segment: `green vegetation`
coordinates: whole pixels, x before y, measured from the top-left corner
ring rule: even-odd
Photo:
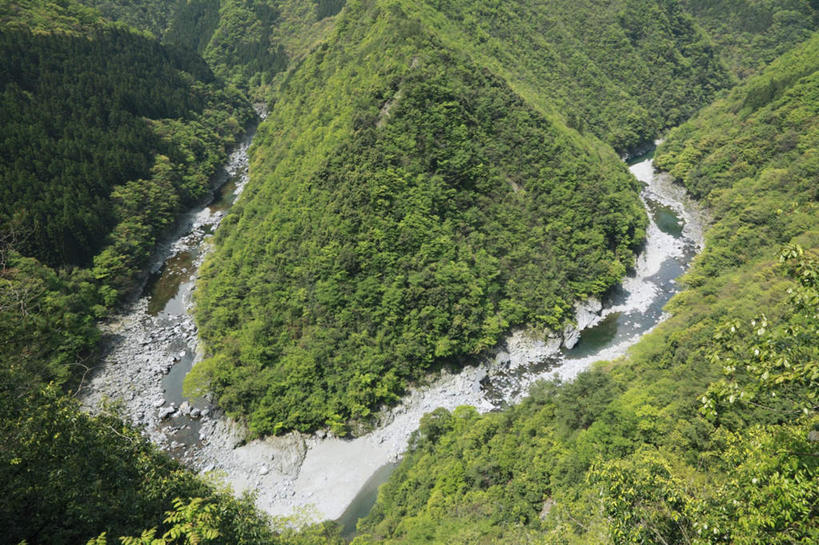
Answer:
[[[382,5],[348,4],[332,39],[291,72],[270,115],[254,141],[253,183],[219,230],[217,250],[202,269],[196,316],[213,357],[196,368],[190,380],[203,380],[219,394],[219,403],[235,416],[248,415],[251,429],[258,434],[329,426],[342,433],[342,422],[366,418],[378,405],[396,400],[408,380],[417,379],[435,363],[477,353],[494,345],[511,326],[558,327],[566,318],[574,300],[603,293],[622,277],[643,237],[644,213],[636,197],[636,186],[614,154],[568,130],[515,95],[505,82],[439,42],[435,34],[393,2]]]
[[[119,26],[111,26],[71,2],[62,2],[58,9],[47,2],[28,2],[5,7],[0,44],[0,65],[5,76],[0,93],[1,152],[5,159],[0,165],[0,248],[3,362],[8,368],[26,369],[42,383],[52,382],[71,389],[94,357],[97,334],[93,321],[103,315],[131,285],[153,248],[156,238],[173,222],[176,213],[208,192],[210,179],[253,114],[247,102],[236,92],[217,83],[207,66],[192,54],[160,45],[146,37]],[[42,22],[48,21],[55,33],[43,33]]]
[[[19,0],[14,2],[7,1],[0,4],[0,27],[4,32],[8,30],[27,31],[37,34],[58,32],[77,35],[98,28],[101,22],[99,12],[72,1],[26,0]]]
[[[69,2],[23,2],[3,5],[0,15],[1,84],[0,189],[0,437],[1,526],[3,543],[81,544],[105,531],[112,535],[136,534],[153,525],[170,536],[199,523],[198,509],[209,512],[211,543],[290,543],[287,530],[277,534],[253,506],[252,498],[237,500],[185,470],[113,415],[93,418],[81,412],[71,394],[96,361],[99,336],[95,321],[106,314],[121,292],[128,289],[161,232],[173,221],[176,212],[208,191],[209,180],[253,113],[245,99],[217,82],[204,62],[190,53],[162,46],[142,34],[103,23],[96,12]],[[163,512],[174,510],[163,522]]]
[[[61,35],[8,31],[0,36],[0,69],[3,73],[0,152],[6,159],[0,167],[4,183],[0,191],[0,222],[5,226],[15,218],[28,235],[18,249],[53,266],[70,264],[87,266],[103,247],[112,243],[135,266],[140,265],[158,233],[168,226],[181,207],[201,198],[209,189],[209,179],[226,157],[226,153],[252,115],[245,99],[215,83],[208,67],[199,59],[180,51],[162,47],[154,41],[124,29],[103,28],[82,36]]]
[[[516,0],[506,2],[454,0],[430,0],[421,2],[407,2],[410,11],[431,24],[449,47],[465,50],[474,59],[505,79],[515,91],[540,110],[560,113],[570,127],[593,134],[622,153],[652,142],[663,129],[677,125],[710,101],[716,91],[728,84],[728,78],[721,67],[717,53],[677,2],[646,2],[638,0],[620,0],[613,2],[562,0],[539,2]]]
[[[819,22],[819,6],[814,2],[798,0],[681,0],[681,4],[708,33],[720,55],[732,73],[743,79],[759,70],[797,44],[809,38]]]
[[[301,57],[330,26],[329,18],[337,14],[344,5],[344,0],[173,0],[152,0],[137,3],[126,0],[80,0],[85,4],[99,9],[105,17],[150,32],[165,43],[183,46],[198,52],[220,78],[251,92],[260,100],[268,100],[271,87],[277,75],[281,73],[293,59]]]
[[[707,201],[715,217],[704,251],[685,278],[687,288],[668,305],[673,316],[635,346],[625,360],[600,365],[567,384],[541,383],[521,405],[481,417],[471,408],[434,412],[424,418],[411,452],[381,491],[373,512],[362,522],[356,543],[486,543],[495,542],[566,543],[811,543],[819,537],[819,444],[808,435],[819,428],[818,380],[819,292],[819,205],[817,197],[819,124],[819,35],[813,37],[670,134],[654,159]],[[776,93],[758,96],[773,81]]]
[[[604,293],[631,264],[631,249],[642,239],[642,213],[616,159],[597,142],[595,134],[622,151],[641,145],[695,111],[729,81],[706,37],[675,2],[648,7],[638,2],[550,4],[473,2],[411,2],[397,1],[348,3],[326,41],[282,76],[274,107],[254,146],[253,180],[241,205],[234,208],[217,237],[217,251],[202,270],[197,319],[212,356],[188,379],[189,390],[212,389],[233,417],[246,417],[253,432],[261,434],[328,426],[342,434],[348,422],[366,420],[377,406],[394,401],[407,384],[435,364],[464,360],[493,344],[513,326],[556,327],[566,320],[574,299]]]
[[[91,538],[96,545],[105,542],[95,538],[102,533],[112,536],[141,535],[147,526],[165,535],[166,543],[256,544],[260,545],[341,543],[337,529],[330,524],[307,528],[296,537],[287,520],[271,521],[255,509],[252,495],[236,499],[230,491],[219,489],[199,478],[153,446],[135,430],[124,425],[116,415],[92,417],[80,412],[75,401],[53,386],[34,386],[42,379],[27,370],[3,367],[0,371],[0,430],[4,441],[0,454],[0,480],[4,496],[0,506],[0,523],[3,529],[2,542],[58,545],[84,543]],[[173,508],[176,516],[162,516]],[[197,542],[190,534],[204,538]]]
[[[655,159],[708,205],[715,217],[705,251],[685,278],[688,289],[668,305],[673,315],[621,361],[601,364],[569,384],[541,383],[521,405],[482,417],[469,407],[425,416],[410,451],[361,527],[357,543],[810,543],[819,540],[819,448],[809,433],[819,431],[817,368],[819,141],[819,35],[788,52],[816,27],[816,3],[793,0],[544,1],[384,0],[155,0],[136,3],[124,0],[17,0],[0,4],[0,424],[1,541],[11,543],[341,543],[332,523],[294,531],[290,521],[270,521],[254,509],[252,496],[238,499],[184,470],[111,413],[90,418],[70,396],[97,359],[99,333],[95,325],[130,287],[156,242],[181,210],[207,193],[210,177],[253,114],[239,87],[273,106],[253,149],[253,181],[218,233],[216,253],[203,269],[197,318],[212,355],[192,376],[193,386],[214,388],[221,404],[258,434],[322,427],[344,434],[437,364],[464,363],[514,327],[559,328],[576,298],[605,293],[629,268],[646,224],[633,181],[612,151],[634,150],[688,117],[732,82],[780,58],[670,134]]]
[[[205,497],[221,503],[223,509],[253,513],[252,503],[246,499],[240,502],[225,493],[216,494],[213,489],[161,453],[138,434],[113,417],[92,418],[80,412],[74,402],[53,388],[35,389],[21,396],[9,391],[7,379],[17,379],[4,372],[1,411],[4,445],[0,455],[0,477],[3,483],[4,499],[0,513],[4,543],[18,543],[24,539],[29,543],[76,544],[98,535],[102,530],[119,535],[138,532],[168,509],[175,497]],[[269,531],[260,518],[255,525],[261,530]]]

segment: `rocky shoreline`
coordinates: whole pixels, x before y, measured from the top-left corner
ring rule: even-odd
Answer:
[[[424,385],[412,389],[399,406],[383,411],[374,430],[355,439],[341,439],[322,432],[310,435],[296,433],[246,442],[245,430],[205,403],[182,403],[180,392],[165,391],[168,378],[180,368],[180,377],[201,357],[196,328],[190,312],[195,273],[205,256],[209,238],[224,213],[206,208],[191,213],[190,231],[171,246],[164,259],[192,250],[196,255],[187,281],[181,283],[170,312],[148,313],[148,298],[144,296],[103,326],[107,343],[103,367],[83,390],[83,403],[92,412],[101,410],[102,400],[119,402],[122,416],[139,427],[154,442],[197,471],[217,475],[237,492],[255,491],[259,507],[272,515],[288,516],[298,513],[310,520],[338,519],[367,480],[381,467],[399,459],[423,415],[441,406],[450,410],[469,404],[483,413],[520,400],[534,381],[556,375],[568,380],[595,361],[621,356],[638,338],[662,320],[661,307],[676,290],[673,281],[659,273],[670,259],[683,269],[702,245],[702,217],[683,191],[661,175],[655,175],[650,160],[633,166],[632,170],[647,186],[643,193],[644,203],[658,203],[671,209],[684,221],[680,237],[665,234],[652,218],[648,238],[633,275],[624,280],[620,297],[606,303],[594,299],[576,304],[575,323],[556,333],[516,330],[499,347],[477,364],[454,373],[443,369]],[[583,331],[593,328],[608,316],[623,315],[624,336],[614,338],[595,352],[577,358],[570,349],[579,343]],[[240,192],[247,179],[247,143],[231,156],[230,175],[240,177],[236,192]],[[647,324],[632,325],[654,305]]]

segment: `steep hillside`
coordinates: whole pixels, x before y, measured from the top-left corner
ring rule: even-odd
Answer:
[[[332,18],[344,6],[344,0],[177,0],[173,1],[157,0],[137,3],[120,0],[81,0],[84,4],[98,8],[110,20],[124,22],[134,27],[149,31],[166,43],[187,47],[201,54],[218,76],[263,98],[274,80],[294,59],[300,58],[331,28]]]
[[[723,60],[734,75],[744,78],[760,70],[775,58],[809,37],[819,24],[819,6],[814,2],[797,0],[682,0],[681,4],[707,32]]]
[[[559,112],[571,127],[593,134],[620,151],[630,150],[651,142],[662,129],[676,125],[708,102],[715,92],[729,83],[716,51],[677,2],[658,3],[627,0],[608,2],[551,0],[547,1],[476,2],[446,0],[407,2],[409,13],[417,14],[435,28],[447,46],[464,50],[474,59],[505,79],[522,96],[540,110]]]
[[[637,188],[614,152],[632,152],[719,95],[718,101],[669,135],[655,159],[712,208],[715,219],[705,251],[684,279],[688,288],[667,307],[673,315],[621,361],[604,363],[569,384],[541,383],[521,405],[482,416],[471,408],[426,416],[403,463],[385,488],[355,543],[813,543],[819,541],[818,350],[819,207],[819,36],[805,42],[732,91],[718,93],[735,79],[751,75],[816,29],[816,2],[793,0],[608,0],[475,0],[84,0],[13,0],[0,6],[0,544],[115,543],[342,544],[332,522],[295,531],[300,520],[271,520],[254,509],[252,496],[239,499],[185,470],[118,418],[116,405],[99,418],[82,413],[72,396],[98,362],[100,321],[130,289],[157,240],[183,208],[206,194],[212,175],[253,114],[245,93],[272,106],[253,148],[253,179],[217,234],[215,252],[202,271],[197,317],[212,357],[195,368],[190,386],[214,390],[220,404],[260,434],[328,427],[338,434],[361,430],[371,413],[438,365],[462,365],[518,325],[539,333],[566,323],[576,299],[605,293],[631,265],[646,223]]]
[[[119,222],[138,219],[115,209],[115,201],[124,207],[145,206],[145,202],[131,202],[129,193],[140,192],[140,199],[155,192],[162,203],[151,203],[158,208],[144,226],[155,232],[170,222],[182,203],[189,203],[208,191],[208,177],[224,159],[227,148],[250,117],[246,101],[215,84],[208,67],[198,58],[167,48],[127,30],[101,28],[83,36],[4,32],[0,44],[0,68],[6,76],[3,83],[0,151],[6,159],[0,166],[0,176],[6,181],[0,189],[0,218],[5,226],[18,214],[19,228],[30,233],[20,250],[51,265],[86,265],[109,241],[107,237]],[[125,184],[142,178],[140,189]]]
[[[53,266],[74,265],[89,266],[96,255],[96,275],[115,288],[127,287],[130,276],[150,253],[156,236],[173,221],[176,211],[207,193],[210,179],[253,114],[248,102],[236,92],[216,81],[208,66],[192,53],[164,46],[127,28],[110,26],[75,4],[68,3],[54,12],[46,1],[7,7],[0,44],[0,68],[3,72],[0,151],[5,159],[0,166],[4,183],[0,191],[0,231],[19,233],[15,249]],[[44,19],[52,28],[50,33],[42,30]]]
[[[609,19],[590,4],[563,11],[542,5],[531,14],[501,5],[390,1],[349,3],[339,16],[329,40],[286,75],[270,118],[261,129],[254,148],[253,180],[242,203],[232,211],[217,238],[217,251],[202,271],[197,317],[213,357],[197,368],[189,383],[208,384],[233,416],[246,415],[255,433],[273,433],[293,428],[306,430],[329,425],[341,433],[344,421],[366,418],[378,405],[395,400],[406,384],[437,363],[463,360],[496,343],[511,326],[555,327],[566,320],[574,300],[605,292],[625,271],[642,236],[643,214],[623,166],[594,139],[566,128],[556,110],[581,112],[570,119],[601,119],[614,112],[627,114],[594,131],[628,146],[643,142],[671,121],[665,107],[672,103],[693,111],[725,78],[690,21],[678,9],[641,10],[624,2],[619,8],[631,12],[593,32],[591,24]],[[595,92],[570,72],[604,82]],[[628,61],[647,68],[643,76],[619,63]],[[621,45],[600,53],[601,38]],[[640,136],[613,135],[643,125]],[[554,31],[535,38],[559,14]],[[643,29],[639,37],[627,38],[630,26]],[[516,33],[521,40],[501,39]]]
[[[817,369],[819,238],[819,70],[819,34],[670,134],[656,156],[657,164],[669,169],[708,202],[715,216],[705,250],[685,278],[687,289],[669,303],[670,319],[641,341],[625,360],[599,366],[568,384],[541,383],[524,403],[504,412],[480,416],[469,408],[431,413],[422,423],[413,449],[383,490],[356,543],[466,543],[487,542],[576,543],[806,543],[816,539],[819,508],[819,447],[808,435],[819,426]]]
[[[97,335],[93,324],[127,289],[152,250],[157,237],[172,223],[177,212],[209,191],[210,178],[253,113],[248,103],[236,92],[215,81],[210,69],[192,53],[164,47],[147,37],[123,27],[106,24],[96,12],[67,1],[56,6],[42,0],[5,6],[2,16],[0,68],[5,76],[0,87],[0,150],[4,159],[0,164],[0,265],[3,271],[3,363],[13,368],[30,370],[45,382],[74,385],[94,351]]]

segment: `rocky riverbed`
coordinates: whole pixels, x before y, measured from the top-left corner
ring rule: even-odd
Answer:
[[[216,177],[213,204],[194,208],[179,220],[176,231],[158,249],[149,266],[151,276],[143,293],[126,305],[121,312],[100,325],[103,335],[103,356],[101,364],[80,391],[82,403],[88,411],[116,410],[127,420],[141,428],[153,442],[183,460],[191,460],[190,436],[197,436],[202,423],[213,422],[220,417],[204,399],[192,404],[183,400],[180,389],[170,392],[167,387],[168,377],[191,365],[199,357],[197,329],[191,314],[192,294],[198,268],[205,256],[212,234],[225,214],[224,200],[232,201],[241,193],[248,179],[248,151],[253,135],[252,130],[231,155],[223,173]],[[169,276],[174,287],[163,301],[161,312],[153,310],[157,298],[151,289],[157,276]],[[221,193],[224,188],[230,192],[229,197]]]
[[[260,507],[273,515],[291,515],[299,511],[316,520],[339,518],[371,476],[387,464],[399,459],[422,416],[438,407],[450,409],[469,404],[483,413],[520,400],[534,381],[556,375],[568,380],[597,360],[618,357],[663,319],[662,307],[678,289],[675,281],[702,245],[703,216],[694,203],[664,175],[654,173],[650,159],[631,166],[632,172],[647,185],[641,196],[651,217],[646,244],[634,271],[606,301],[591,300],[576,304],[575,323],[558,332],[516,331],[482,361],[458,372],[442,371],[425,385],[412,389],[400,405],[382,413],[376,430],[354,439],[341,439],[322,432],[313,435],[295,434],[245,442],[245,431],[201,399],[192,405],[181,397],[181,379],[200,356],[196,328],[190,313],[192,292],[198,266],[206,254],[209,238],[224,213],[224,205],[192,211],[178,239],[168,246],[156,263],[179,286],[157,306],[156,293],[147,293],[104,326],[107,350],[103,365],[84,390],[84,404],[92,411],[99,411],[103,400],[119,402],[123,416],[143,428],[150,439],[198,471],[218,474],[237,491],[254,490]],[[235,199],[247,179],[247,141],[231,158],[227,171],[235,181]]]

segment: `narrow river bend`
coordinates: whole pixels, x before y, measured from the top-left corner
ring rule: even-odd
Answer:
[[[245,443],[243,429],[227,420],[203,399],[191,404],[181,396],[182,379],[201,355],[191,309],[196,273],[208,250],[211,235],[247,181],[248,153],[252,131],[231,157],[224,176],[226,183],[217,190],[212,204],[192,210],[184,217],[178,234],[159,251],[153,267],[154,274],[139,298],[103,326],[105,337],[105,362],[82,391],[84,405],[92,412],[100,410],[100,403],[106,399],[120,404],[122,417],[143,428],[151,440],[199,472],[215,471],[237,491],[256,490],[258,507],[274,515],[291,515],[298,511],[316,520],[337,518],[349,532],[356,520],[371,508],[378,486],[388,478],[423,415],[436,408],[471,405],[484,413],[521,400],[533,382],[556,375],[568,380],[597,360],[617,358],[664,319],[663,306],[680,289],[676,282],[703,244],[703,213],[667,175],[655,173],[650,155],[633,163],[629,169],[645,186],[641,196],[650,217],[646,243],[634,270],[605,302],[591,301],[576,305],[577,328],[570,327],[544,340],[533,339],[523,331],[515,331],[481,363],[454,373],[443,371],[425,386],[412,390],[399,406],[383,412],[378,429],[352,440],[328,437],[323,431],[310,436],[296,433]]]

